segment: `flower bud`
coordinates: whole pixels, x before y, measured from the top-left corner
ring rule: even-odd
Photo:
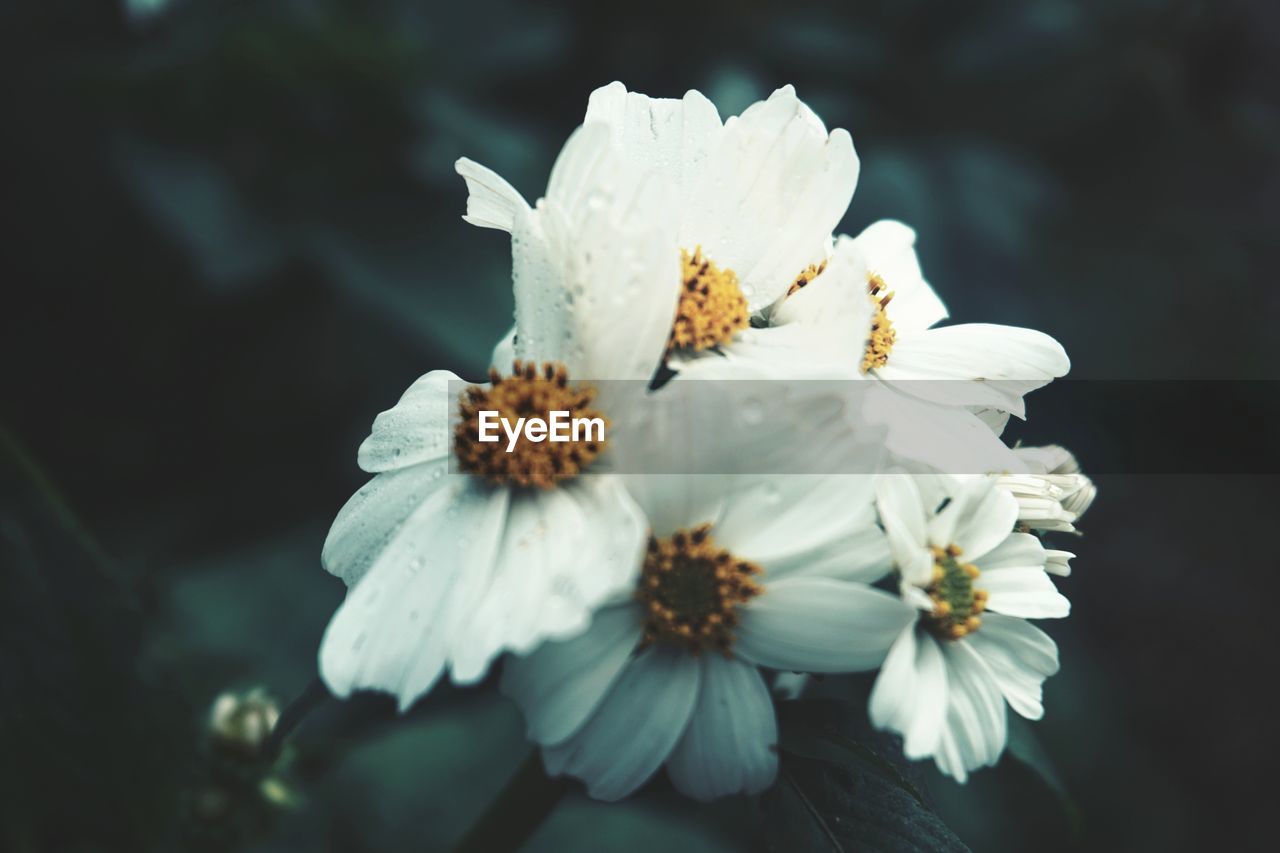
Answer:
[[[253,758],[259,755],[280,715],[277,705],[262,689],[258,688],[244,693],[225,692],[217,697],[211,709],[209,720],[209,735],[215,746],[237,756]]]
[[[1063,447],[1051,445],[1044,447],[1017,447],[1013,452],[1027,465],[1028,473],[1000,476],[997,481],[998,486],[1012,494],[1019,503],[1019,522],[1027,528],[1047,532],[1076,532],[1075,523],[1091,505],[1096,495],[1096,487],[1088,477],[1080,472],[1078,463],[1073,455]]]

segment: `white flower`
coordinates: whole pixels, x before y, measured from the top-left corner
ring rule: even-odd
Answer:
[[[549,637],[566,637],[584,629],[598,603],[632,585],[646,538],[646,520],[618,477],[597,472],[642,401],[636,399],[665,350],[671,312],[637,294],[678,286],[670,274],[669,237],[652,208],[665,206],[661,189],[619,162],[608,128],[596,123],[577,130],[554,165],[545,199],[535,208],[504,208],[499,202],[510,187],[472,183],[470,215],[488,222],[498,216],[514,232],[516,333],[507,354],[520,362],[495,365],[492,384],[476,385],[461,395],[449,371],[432,371],[413,384],[395,407],[379,415],[359,452],[359,466],[376,476],[341,509],[324,546],[323,565],[352,588],[327,628],[320,652],[320,672],[335,695],[371,688],[396,694],[403,709],[432,687],[447,665],[457,683],[481,679],[491,659],[504,650],[528,651]],[[529,406],[599,414],[611,420],[606,446],[523,441],[511,455],[475,441],[475,430],[458,432],[481,409],[492,408],[504,416]],[[592,397],[592,380],[631,379],[632,383],[607,383]],[[608,200],[593,194],[605,183],[614,188]]]
[[[584,780],[592,797],[614,801],[638,789],[663,763],[677,789],[699,800],[764,790],[775,778],[777,731],[771,696],[759,669],[827,673],[874,669],[914,614],[899,598],[869,586],[888,569],[888,551],[873,519],[870,476],[807,475],[773,477],[637,476],[627,479],[653,526],[643,570],[634,592],[600,611],[586,633],[568,641],[547,643],[527,657],[506,660],[501,688],[519,703],[551,775],[568,774]],[[728,460],[742,455],[735,441],[710,441],[705,450]],[[850,452],[805,439],[791,448],[795,454]],[[851,463],[836,457],[834,471]],[[798,459],[797,470],[806,470],[811,462]]]
[[[763,345],[773,353],[769,367],[798,366],[808,374],[814,373],[816,356],[826,347],[852,358],[861,347],[846,332],[864,326],[870,311],[865,299],[830,300],[832,307],[850,312],[836,335],[816,348],[812,330],[806,335],[795,329],[783,334],[749,327],[750,316],[778,302],[799,279],[813,278],[829,256],[832,231],[848,208],[860,167],[847,131],[830,131],[787,85],[723,124],[713,104],[695,90],[678,99],[656,99],[630,92],[616,82],[591,93],[583,128],[602,125],[610,130],[618,156],[639,174],[648,175],[670,189],[664,207],[649,208],[657,227],[668,227],[666,279],[638,297],[658,303],[668,325],[669,347],[652,363],[681,367],[710,354]],[[457,164],[471,191],[466,219],[473,224],[510,231],[515,247],[530,241],[520,222],[528,205],[508,184],[490,170],[464,159]],[[612,200],[619,188],[606,170],[598,170],[589,196]],[[847,263],[835,265],[829,276],[849,275]],[[571,229],[560,236],[570,241],[577,237]]]
[[[1065,617],[1070,606],[1045,573],[1046,554],[1036,536],[1011,532],[1019,511],[1015,500],[986,477],[970,478],[938,513],[928,508],[911,476],[883,476],[877,488],[877,506],[901,579],[902,596],[921,609],[917,619],[898,636],[877,678],[870,701],[871,722],[903,734],[905,755],[916,759],[932,755],[939,769],[963,782],[971,770],[995,763],[1003,749],[1007,736],[1005,703],[1027,719],[1042,717],[1041,685],[1058,667],[1057,649],[1052,640],[1026,619]]]

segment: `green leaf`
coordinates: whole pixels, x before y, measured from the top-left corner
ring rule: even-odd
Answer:
[[[779,710],[780,730],[780,770],[778,783],[764,796],[763,846],[770,851],[963,851],[968,849],[931,809],[918,776],[902,756],[895,739],[871,729],[861,708],[844,701],[816,699],[782,703]]]

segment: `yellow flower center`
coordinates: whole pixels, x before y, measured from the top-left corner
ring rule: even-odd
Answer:
[[[811,264],[797,276],[796,280],[791,284],[787,292],[787,296],[792,295],[806,286],[825,270],[828,261],[824,260],[818,264]]]
[[[886,311],[887,306],[894,296],[893,292],[886,292],[885,282],[878,274],[872,273],[868,280],[868,293],[874,307],[871,329],[867,346],[861,365],[861,372],[865,374],[872,369],[882,367],[886,364],[896,338],[896,333]]]
[[[977,630],[981,624],[980,614],[985,610],[988,596],[986,591],[974,588],[974,580],[981,574],[974,564],[960,562],[961,549],[953,544],[945,548],[933,547],[934,565],[933,579],[926,591],[935,607],[924,619],[925,626],[939,639],[952,640],[959,639]]]
[[[748,303],[741,290],[736,273],[729,269],[722,270],[703,256],[699,247],[691,256],[686,250],[681,250],[682,286],[676,316],[667,345],[667,353],[680,349],[699,351],[729,343],[736,333],[748,327],[749,321]]]
[[[645,643],[663,641],[682,646],[695,653],[715,648],[728,656],[734,640],[733,630],[738,623],[738,607],[760,594],[763,589],[750,578],[763,572],[756,564],[739,559],[716,545],[710,533],[711,524],[705,524],[691,530],[679,530],[669,538],[659,539],[651,536],[636,597],[645,610]]]
[[[589,430],[582,440],[533,442],[521,436],[509,453],[506,435],[496,441],[480,442],[480,411],[496,412],[499,420],[514,425],[522,418],[539,418],[550,422],[552,412],[567,411],[570,418],[601,418],[607,428],[608,420],[598,411],[589,407],[596,390],[588,384],[569,384],[566,368],[558,363],[544,363],[540,371],[535,363],[515,360],[511,377],[503,377],[495,370],[490,371],[491,387],[470,386],[459,396],[460,420],[455,429],[454,449],[460,470],[483,478],[494,484],[548,489],[581,473],[604,449],[607,440]]]

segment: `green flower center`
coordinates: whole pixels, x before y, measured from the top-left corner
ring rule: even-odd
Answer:
[[[977,630],[981,624],[980,614],[986,609],[987,591],[974,588],[974,582],[981,573],[972,563],[962,563],[959,558],[963,551],[953,543],[946,548],[933,547],[934,564],[933,579],[926,591],[935,606],[925,620],[926,627],[940,639],[953,640],[959,639]]]

